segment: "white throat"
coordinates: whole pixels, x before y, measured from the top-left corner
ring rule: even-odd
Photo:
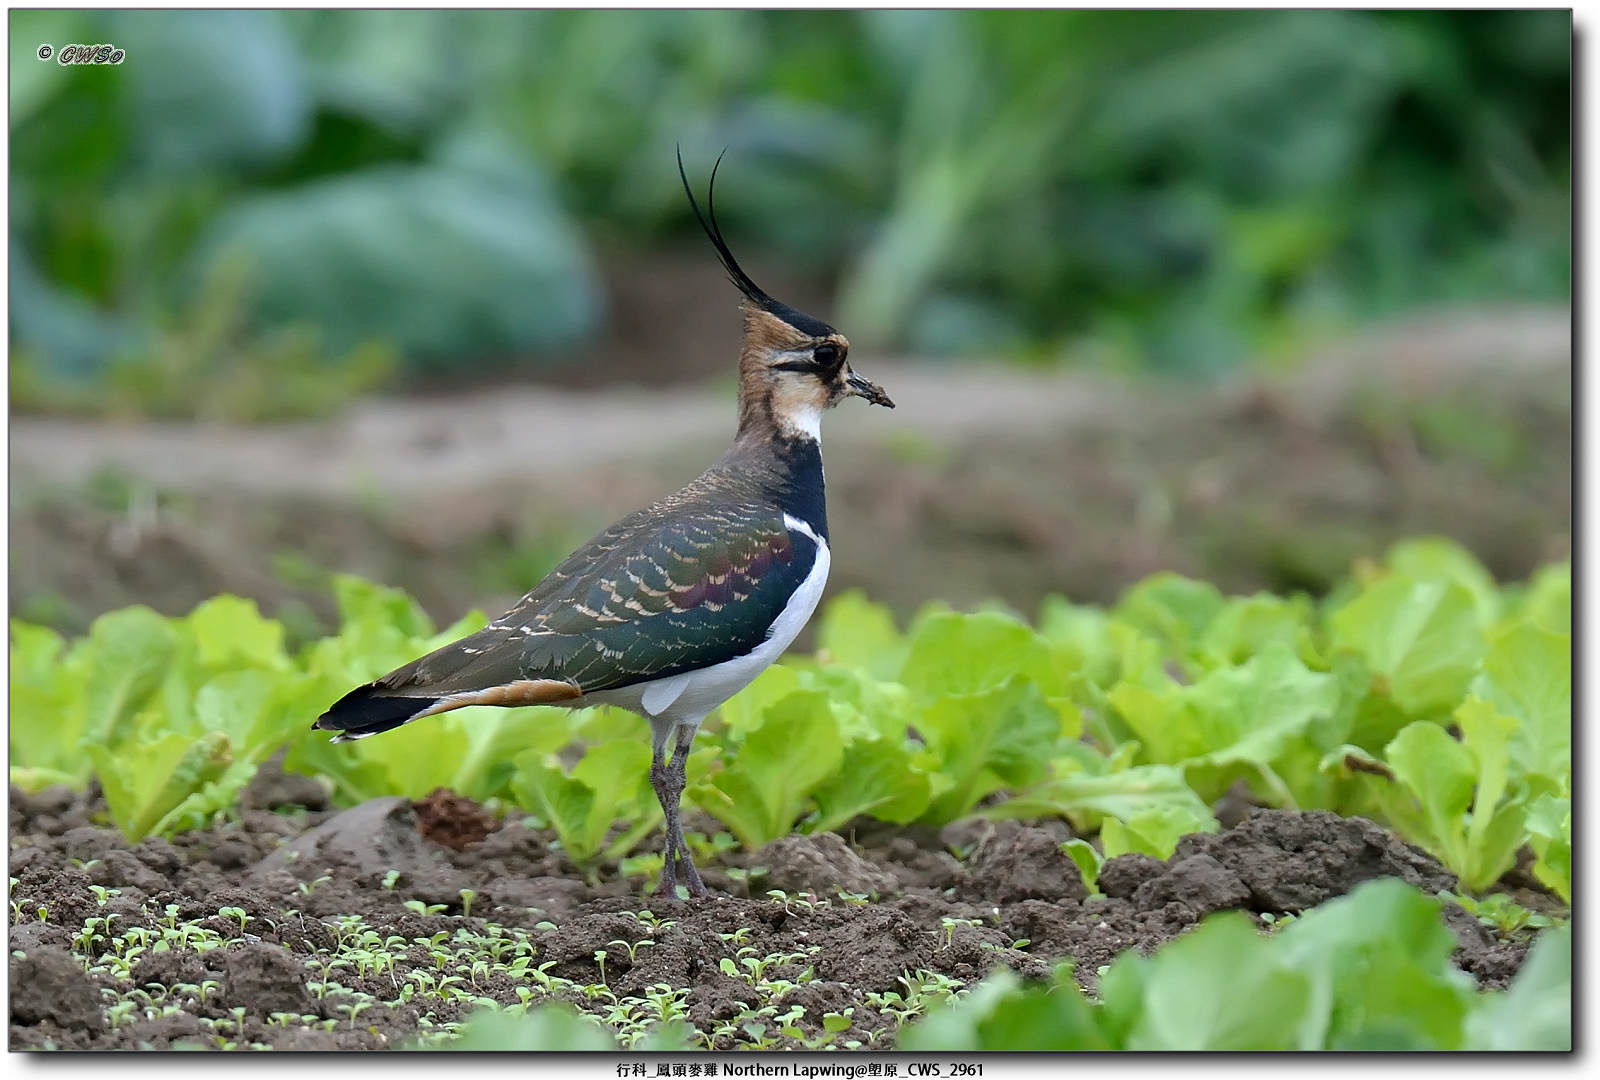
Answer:
[[[806,436],[820,445],[820,427],[823,409],[816,406],[807,406],[781,416],[777,421],[780,429],[791,433]]]

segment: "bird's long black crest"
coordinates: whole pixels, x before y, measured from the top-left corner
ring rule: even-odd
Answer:
[[[775,301],[754,282],[740,266],[728,246],[716,221],[714,207],[714,189],[717,172],[726,153],[726,148],[719,155],[711,171],[707,195],[707,214],[702,214],[687,178],[679,146],[677,150],[677,161],[683,188],[698,222],[712,243],[731,282],[751,301],[765,308]]]
[[[835,333],[833,328],[820,320],[796,310],[776,300],[759,287],[740,266],[723,237],[715,216],[714,189],[717,172],[726,153],[726,147],[719,155],[711,171],[708,184],[706,213],[702,214],[687,178],[679,146],[677,150],[677,161],[683,188],[697,220],[714,247],[729,279],[742,294],[759,307],[808,335],[822,337]]]

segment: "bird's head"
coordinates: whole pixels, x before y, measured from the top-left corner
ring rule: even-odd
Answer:
[[[684,172],[680,153],[680,176],[695,216],[712,242],[731,281],[745,297],[743,306],[744,330],[740,369],[740,435],[774,430],[779,434],[819,439],[821,413],[848,396],[860,397],[872,404],[893,408],[893,402],[881,387],[853,371],[848,362],[849,343],[843,335],[823,321],[777,301],[760,289],[738,264],[724,240],[714,214],[715,165],[708,185],[706,214],[702,215]]]

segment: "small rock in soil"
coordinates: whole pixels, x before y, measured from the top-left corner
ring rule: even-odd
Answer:
[[[44,946],[22,958],[12,957],[9,966],[11,1023],[28,1027],[48,1020],[64,1030],[102,1031],[107,1024],[101,1008],[101,995],[72,954],[59,946]]]
[[[758,852],[754,861],[769,868],[768,881],[770,887],[794,894],[813,893],[820,897],[830,897],[836,888],[852,893],[878,896],[897,891],[898,883],[893,875],[885,873],[863,859],[851,849],[838,834],[829,832],[815,835],[794,834],[769,843]]]

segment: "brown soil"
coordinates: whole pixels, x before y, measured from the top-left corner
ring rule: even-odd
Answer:
[[[808,1037],[820,1034],[821,1014],[854,1008],[845,1038],[880,1048],[891,1045],[896,1025],[866,1003],[869,993],[903,992],[919,970],[970,983],[1001,964],[1034,979],[1070,958],[1079,981],[1092,992],[1101,967],[1129,948],[1148,953],[1216,910],[1237,909],[1274,917],[1299,912],[1377,876],[1398,876],[1430,892],[1456,882],[1436,861],[1370,822],[1318,812],[1257,811],[1223,834],[1187,836],[1169,861],[1129,855],[1105,863],[1101,896],[1089,897],[1072,862],[1060,853],[1063,824],[963,821],[940,832],[859,821],[851,835],[790,836],[754,853],[731,853],[702,867],[717,896],[699,903],[640,896],[641,883],[606,867],[591,886],[552,844],[552,835],[514,820],[493,822],[471,803],[443,791],[416,805],[393,797],[334,812],[315,787],[267,768],[252,789],[239,822],[131,846],[102,826],[103,802],[60,789],[10,794],[10,871],[22,912],[46,908],[47,920],[12,924],[10,1048],[162,1048],[215,1038],[203,1021],[243,1009],[237,1038],[287,1050],[397,1047],[420,1028],[460,1019],[471,1005],[429,999],[425,1018],[414,1001],[376,1005],[348,1023],[314,995],[305,955],[334,942],[340,915],[358,914],[381,935],[416,940],[489,921],[527,931],[551,974],[585,983],[606,982],[615,994],[641,993],[658,984],[687,989],[688,1023],[705,1034],[739,1013],[750,987],[719,968],[736,950],[722,935],[742,930],[755,955],[792,954],[776,973],[794,979],[809,964],[816,975],[781,999],[806,1011],[799,1024]],[[151,952],[130,973],[133,985],[215,984],[214,993],[165,1018],[109,1017],[100,990],[118,988],[111,976],[85,974],[86,955],[72,943],[85,918],[108,914],[153,927],[165,905],[223,935],[224,945],[207,952]],[[1522,963],[1527,941],[1503,942],[1453,904],[1445,918],[1461,943],[1454,960],[1486,987],[1504,987]],[[433,969],[420,944],[384,976],[345,981],[389,1000],[411,971]],[[516,981],[499,974],[474,990],[507,1005],[518,1002]],[[341,1021],[274,1025],[272,1013]],[[217,913],[226,906],[243,909],[251,932]],[[672,923],[649,927],[633,913],[646,908]],[[123,890],[99,908],[92,884]],[[406,908],[407,899],[443,907],[430,915]],[[599,1007],[573,994],[578,1008]]]
[[[473,801],[442,788],[436,790],[425,799],[413,804],[419,833],[426,839],[458,851],[480,842],[499,826],[499,822],[481,806]]]

